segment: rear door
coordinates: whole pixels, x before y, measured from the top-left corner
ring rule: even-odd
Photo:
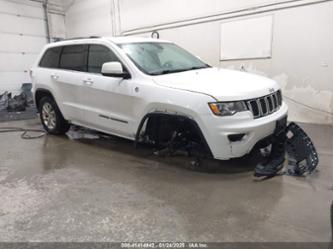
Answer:
[[[49,90],[53,95],[65,119],[72,121],[80,121],[83,117],[83,113],[80,102],[80,84],[82,85],[83,76],[80,76],[82,70],[86,71],[86,68],[79,68],[80,61],[80,57],[87,58],[87,50],[85,53],[82,48],[83,56],[78,53],[74,54],[74,52],[81,52],[80,48],[69,46],[67,47],[61,46],[49,48],[45,51],[38,66],[32,69],[31,75],[34,85],[34,90],[43,89]]]
[[[102,76],[101,72],[102,66],[105,62],[112,62],[116,61],[121,62],[120,60],[110,48],[106,46],[97,44],[92,44],[89,46],[88,67],[88,73],[85,79],[85,87],[83,87],[83,101],[85,105],[85,114],[84,112],[85,121],[88,126],[125,137],[130,138],[134,137],[131,128],[133,125],[133,114],[135,103],[135,99],[133,96],[132,81],[119,78]],[[124,70],[127,69],[123,66]]]
[[[59,64],[60,69],[52,74],[51,77],[54,83],[53,85],[57,88],[58,95],[61,100],[61,109],[65,117],[69,120],[80,123],[84,121],[83,119],[84,109],[84,105],[82,97],[82,93],[83,81],[86,75],[87,67],[88,45],[80,44],[78,45],[74,45],[64,46],[62,49]]]

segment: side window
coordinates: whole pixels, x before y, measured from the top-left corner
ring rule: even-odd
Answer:
[[[49,48],[44,54],[39,64],[40,67],[51,68],[58,68],[60,56],[61,50],[63,48],[59,47],[55,47],[53,48]]]
[[[60,61],[60,68],[65,69],[79,71],[86,71],[87,69],[87,59],[88,45],[72,45],[70,46],[65,46],[62,51]]]
[[[116,55],[108,48],[104,46],[100,45],[90,45],[89,48],[88,68],[88,72],[97,73],[101,73],[102,65],[107,62],[111,62],[118,61],[120,62]]]

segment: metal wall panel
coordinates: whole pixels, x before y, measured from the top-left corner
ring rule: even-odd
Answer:
[[[0,0],[0,93],[7,90],[15,91],[20,89],[22,83],[29,82],[29,70],[35,61],[42,48],[47,43],[46,34],[46,26],[43,9],[41,4],[37,4],[27,0],[14,1]]]
[[[39,53],[41,49],[45,44],[47,41],[46,37],[23,36],[19,36],[14,34],[1,33],[0,31],[0,54],[6,52],[16,52],[23,53],[21,52],[30,53]]]
[[[1,7],[0,12],[9,13],[16,15],[27,16],[43,19],[44,18],[44,14],[43,9],[41,4],[31,3],[33,2],[28,2],[25,4],[21,4],[17,2],[13,1],[4,0],[0,0],[0,5]]]
[[[0,12],[0,33],[11,33],[32,35],[39,36],[46,36],[45,29],[45,21],[41,19],[35,19],[10,15],[4,14]]]
[[[32,66],[36,59],[38,55],[37,53],[33,54],[27,53],[28,54],[12,53],[7,53],[5,54],[1,53],[0,66],[0,72],[21,72],[28,71]]]

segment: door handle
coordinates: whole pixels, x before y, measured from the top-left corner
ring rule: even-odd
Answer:
[[[86,79],[88,80],[83,80],[84,85],[89,86],[93,85],[94,81],[90,79]]]
[[[52,74],[51,77],[51,79],[56,80],[60,79],[59,78],[59,76],[55,74]]]

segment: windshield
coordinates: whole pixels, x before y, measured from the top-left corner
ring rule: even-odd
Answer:
[[[201,61],[201,60],[183,49],[174,44],[170,43],[142,42],[144,43],[139,43],[121,44],[117,45],[124,50],[124,51],[140,70],[147,74],[152,75],[158,75],[174,73],[181,72],[198,69],[206,68],[210,67],[210,66]]]

